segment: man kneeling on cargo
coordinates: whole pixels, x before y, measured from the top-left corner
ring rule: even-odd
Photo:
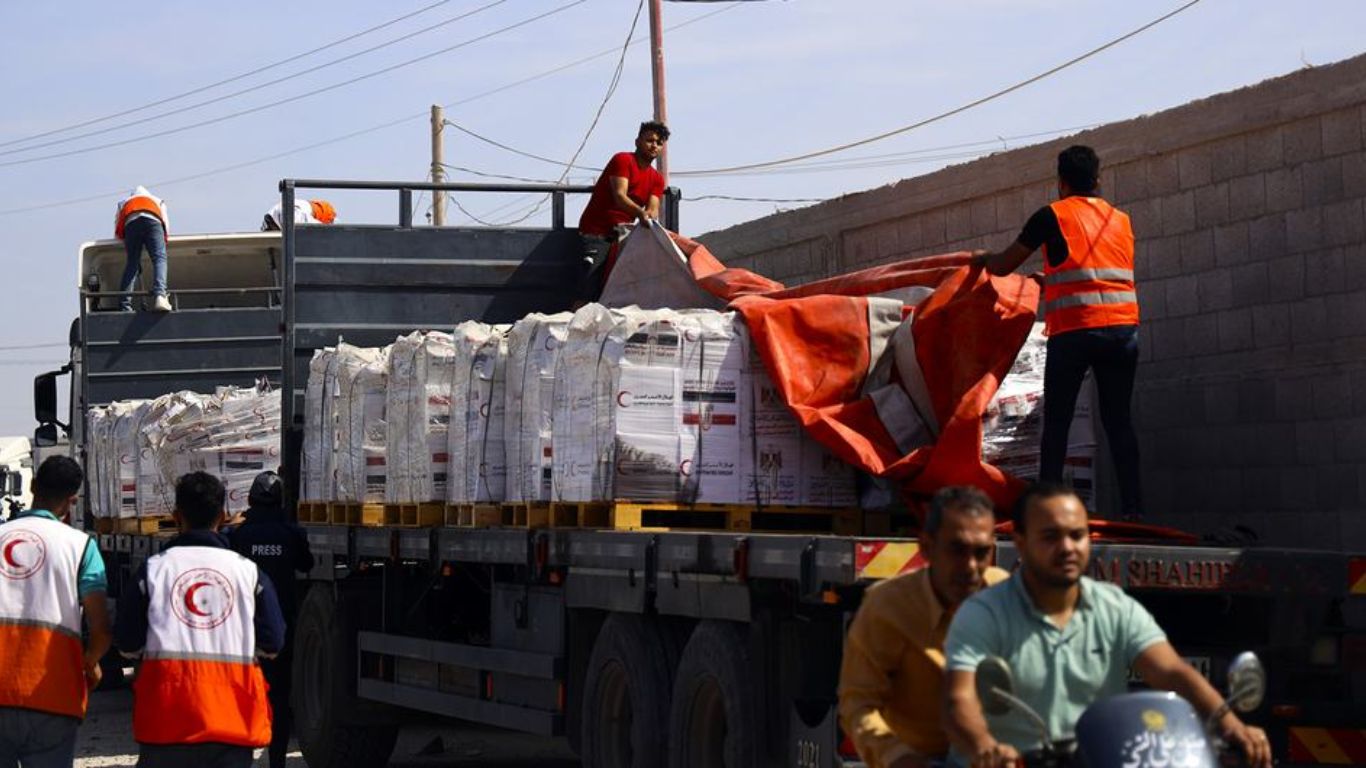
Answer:
[[[219,479],[203,471],[181,476],[175,487],[175,515],[182,532],[146,561],[124,590],[116,616],[116,644],[123,654],[142,658],[134,685],[133,735],[140,746],[138,766],[149,768],[193,766],[197,768],[245,768],[253,763],[253,748],[268,746],[272,736],[266,683],[255,657],[277,655],[284,643],[285,627],[273,586],[255,563],[233,551],[217,529],[224,520],[225,488]]]
[[[980,589],[1007,579],[1008,573],[994,566],[994,522],[992,501],[976,487],[952,487],[941,490],[934,498],[920,538],[920,550],[929,566],[879,583],[868,589],[846,639],[839,683],[839,714],[842,727],[870,768],[917,768],[945,755],[949,746],[941,715],[944,672],[944,643],[949,624],[959,604]]]

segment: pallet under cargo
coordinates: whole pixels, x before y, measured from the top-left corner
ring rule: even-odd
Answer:
[[[178,526],[172,516],[146,516],[130,518],[95,518],[95,529],[98,534],[106,534],[145,535],[177,530]]]

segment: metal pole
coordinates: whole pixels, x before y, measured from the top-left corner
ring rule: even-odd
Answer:
[[[444,158],[443,143],[444,111],[441,105],[431,105],[431,177],[434,184],[441,184],[444,180]],[[446,193],[433,191],[433,225],[439,227],[445,225],[446,201]]]
[[[663,47],[662,0],[649,0],[650,16],[650,33],[652,57],[653,95],[654,119],[667,124]],[[668,152],[666,144],[661,150],[658,160],[658,170],[668,184]]]

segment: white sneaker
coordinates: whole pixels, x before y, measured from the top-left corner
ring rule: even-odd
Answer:
[[[172,306],[167,296],[165,295],[157,295],[153,305],[153,311],[162,312],[168,312],[172,311]]]

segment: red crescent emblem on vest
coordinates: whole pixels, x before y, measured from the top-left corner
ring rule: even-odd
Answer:
[[[41,568],[46,558],[46,547],[42,538],[32,531],[22,529],[0,533],[0,575],[11,579],[20,580],[30,578]]]
[[[236,595],[234,585],[223,573],[211,568],[194,568],[179,575],[172,584],[170,599],[171,611],[181,623],[195,630],[206,630],[215,628],[227,621],[234,611]]]

